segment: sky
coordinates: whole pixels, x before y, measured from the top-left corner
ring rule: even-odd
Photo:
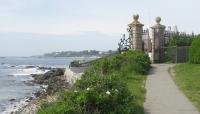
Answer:
[[[23,56],[40,55],[44,53],[55,51],[60,51],[75,50],[75,51],[96,49],[97,50],[113,50],[117,49],[117,44],[122,35],[127,33],[126,29],[128,24],[132,22],[132,17],[135,13],[140,15],[140,22],[144,24],[144,28],[149,28],[155,24],[155,17],[160,16],[162,19],[162,24],[166,26],[172,26],[177,25],[179,30],[185,32],[189,33],[193,32],[197,34],[200,32],[200,15],[198,15],[200,0],[126,0],[0,0],[0,56]]]

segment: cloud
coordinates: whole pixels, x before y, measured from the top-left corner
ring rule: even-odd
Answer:
[[[176,1],[170,0],[166,3],[158,0],[152,1],[121,0],[70,0],[0,0],[0,32],[23,32],[45,34],[71,34],[78,33],[81,31],[97,31],[103,33],[117,35],[121,34],[126,33],[126,28],[128,23],[132,22],[132,15],[136,13],[140,13],[140,20],[146,27],[150,27],[155,23],[154,18],[157,16],[161,16],[163,21],[161,22],[167,26],[170,25],[179,25],[180,29],[189,32],[193,31],[200,32],[199,23],[200,16],[196,15],[194,12],[199,10],[198,4],[198,0],[185,1],[179,0]],[[175,5],[171,5],[172,2]],[[187,6],[187,9],[184,8]],[[179,4],[182,3],[182,5]]]

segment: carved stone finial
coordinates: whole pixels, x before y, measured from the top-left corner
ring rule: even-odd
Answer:
[[[156,17],[156,23],[159,24],[160,24],[161,20],[161,17]]]
[[[138,21],[139,17],[139,15],[137,14],[133,16],[133,19],[136,21]]]
[[[133,15],[133,22],[129,24],[128,25],[128,26],[133,27],[138,26],[136,27],[142,26],[144,25],[140,23],[139,20],[139,15],[137,14],[135,15]]]

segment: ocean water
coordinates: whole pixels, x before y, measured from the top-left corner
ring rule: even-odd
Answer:
[[[68,67],[70,62],[74,60],[79,58],[44,58],[14,57],[8,57],[4,58],[0,58],[0,114],[8,114],[12,111],[25,104],[26,104],[26,100],[32,96],[34,96],[34,93],[41,90],[41,85],[33,84],[29,84],[32,79],[31,74],[38,74],[47,72],[44,70],[40,70],[39,71],[38,66],[51,67],[59,67],[64,68]]]

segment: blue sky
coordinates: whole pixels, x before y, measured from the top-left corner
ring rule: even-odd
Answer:
[[[193,31],[196,33],[200,33],[200,15],[198,15],[198,11],[200,11],[199,2],[198,0],[169,0],[165,1],[161,0],[94,0],[0,0],[0,56],[25,56],[42,54],[42,53],[54,51],[76,50],[93,49],[103,50],[116,49],[117,47],[117,43],[123,33],[126,33],[127,24],[132,21],[132,15],[137,13],[140,14],[140,21],[145,24],[145,28],[149,27],[155,24],[155,16],[162,16],[162,24],[167,26],[172,25],[177,25],[180,31],[188,32],[189,33]]]

